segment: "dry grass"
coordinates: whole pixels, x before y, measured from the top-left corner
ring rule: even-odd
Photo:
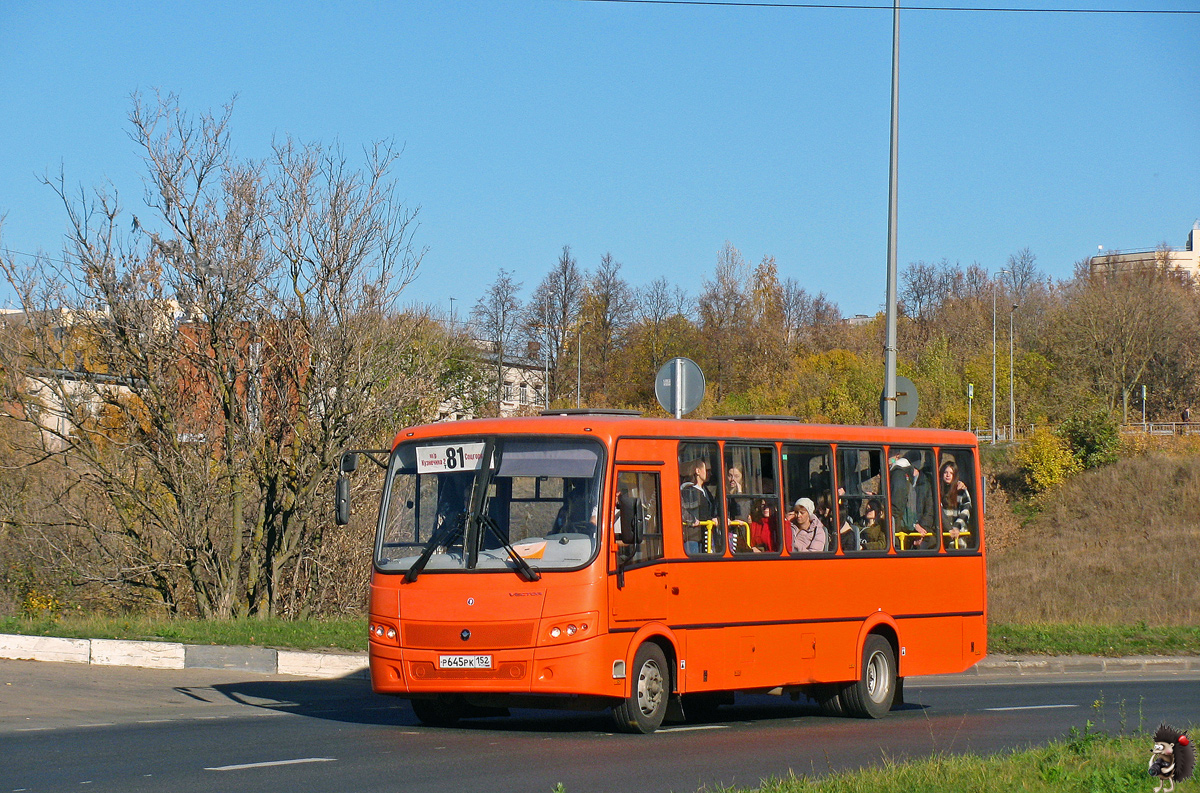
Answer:
[[[1200,604],[1195,595],[1200,589],[1200,455],[1180,444],[1166,448],[1137,449],[1141,454],[1079,475],[1039,499],[1040,511],[1022,525],[1002,497],[989,501],[990,550],[989,565],[989,610],[992,623],[1062,623],[1116,625],[1200,625]]]

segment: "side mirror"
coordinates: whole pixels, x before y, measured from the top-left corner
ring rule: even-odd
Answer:
[[[617,505],[619,525],[617,537],[623,543],[627,545],[638,545],[642,540],[642,532],[643,518],[640,500],[632,497],[623,492],[618,495]]]
[[[350,520],[350,486],[349,479],[343,474],[338,477],[336,481],[335,492],[335,520],[338,526],[344,526],[348,524]]]
[[[355,452],[347,452],[342,455],[340,463],[340,469],[342,473],[352,473],[356,471],[358,466],[358,454]]]

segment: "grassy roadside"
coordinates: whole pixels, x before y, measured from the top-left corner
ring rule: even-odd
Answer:
[[[234,646],[258,646],[304,650],[327,649],[366,651],[367,643],[365,618],[346,618],[315,621],[263,620],[254,619],[217,621],[169,620],[130,616],[126,617],[85,617],[28,619],[19,617],[0,618],[0,633],[53,636],[71,638],[103,638],[129,640],[163,641]]]
[[[940,755],[928,759],[901,763],[887,761],[880,767],[810,779],[802,777],[768,780],[753,790],[757,793],[930,793],[946,791],[971,791],[975,793],[1010,793],[1015,790],[1031,793],[1113,793],[1152,788],[1146,769],[1148,751],[1152,743],[1149,736],[1112,737],[1090,731],[1090,724],[1081,732],[1074,730],[1071,738],[1042,747],[999,756]],[[725,788],[724,793],[749,790],[742,788]]]
[[[994,624],[989,626],[988,651],[992,654],[1091,655],[1098,656],[1161,655],[1200,655],[1200,626],[1148,626],[1143,623],[1136,625],[1010,624]]]
[[[307,650],[316,649],[366,651],[365,620],[360,618],[305,621],[267,620],[200,621],[194,620],[165,620],[131,616],[127,617],[76,617],[28,619],[19,617],[0,618],[0,633],[81,638],[104,638],[240,646],[259,646]],[[1200,655],[1200,626],[1121,626],[1052,624],[1034,625],[1000,624],[989,627],[989,653],[995,654],[1091,655],[1110,656],[1145,655]]]

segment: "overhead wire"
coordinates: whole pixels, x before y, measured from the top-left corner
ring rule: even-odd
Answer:
[[[577,2],[653,5],[766,8],[836,10],[894,10],[893,5],[880,5],[836,3],[770,2],[749,0],[573,0]],[[1091,8],[1037,8],[1006,6],[971,7],[965,6],[927,6],[901,5],[900,10],[907,11],[1005,13],[1097,14],[1146,15],[1200,15],[1200,9],[1135,9],[1121,8],[1113,9]]]

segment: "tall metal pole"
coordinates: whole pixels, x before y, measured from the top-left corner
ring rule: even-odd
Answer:
[[[992,283],[993,303],[993,323],[992,386],[991,413],[991,444],[995,444],[997,439],[996,424],[997,375],[996,368],[997,344],[997,317],[996,294],[996,283],[994,279]],[[997,275],[1001,275],[1011,272],[1002,268]]]
[[[1015,411],[1014,388],[1013,351],[1014,347],[1013,328],[1013,320],[1018,304],[1013,304],[1010,313],[1010,360],[1009,364],[1010,372],[1010,430],[1011,436],[1010,440],[1015,440]]]
[[[582,322],[577,329],[577,396],[576,403],[577,410],[581,405],[581,361],[582,351],[581,344]]]
[[[898,128],[899,35],[900,7],[899,0],[894,0],[893,17],[891,121],[887,269],[885,370],[884,415],[884,426],[896,427],[897,287],[897,214]]]
[[[994,280],[992,285],[993,299],[993,322],[992,377],[991,412],[991,444],[995,445],[997,439],[996,424],[996,405],[997,383],[996,360],[997,342],[996,319],[996,286]]]

